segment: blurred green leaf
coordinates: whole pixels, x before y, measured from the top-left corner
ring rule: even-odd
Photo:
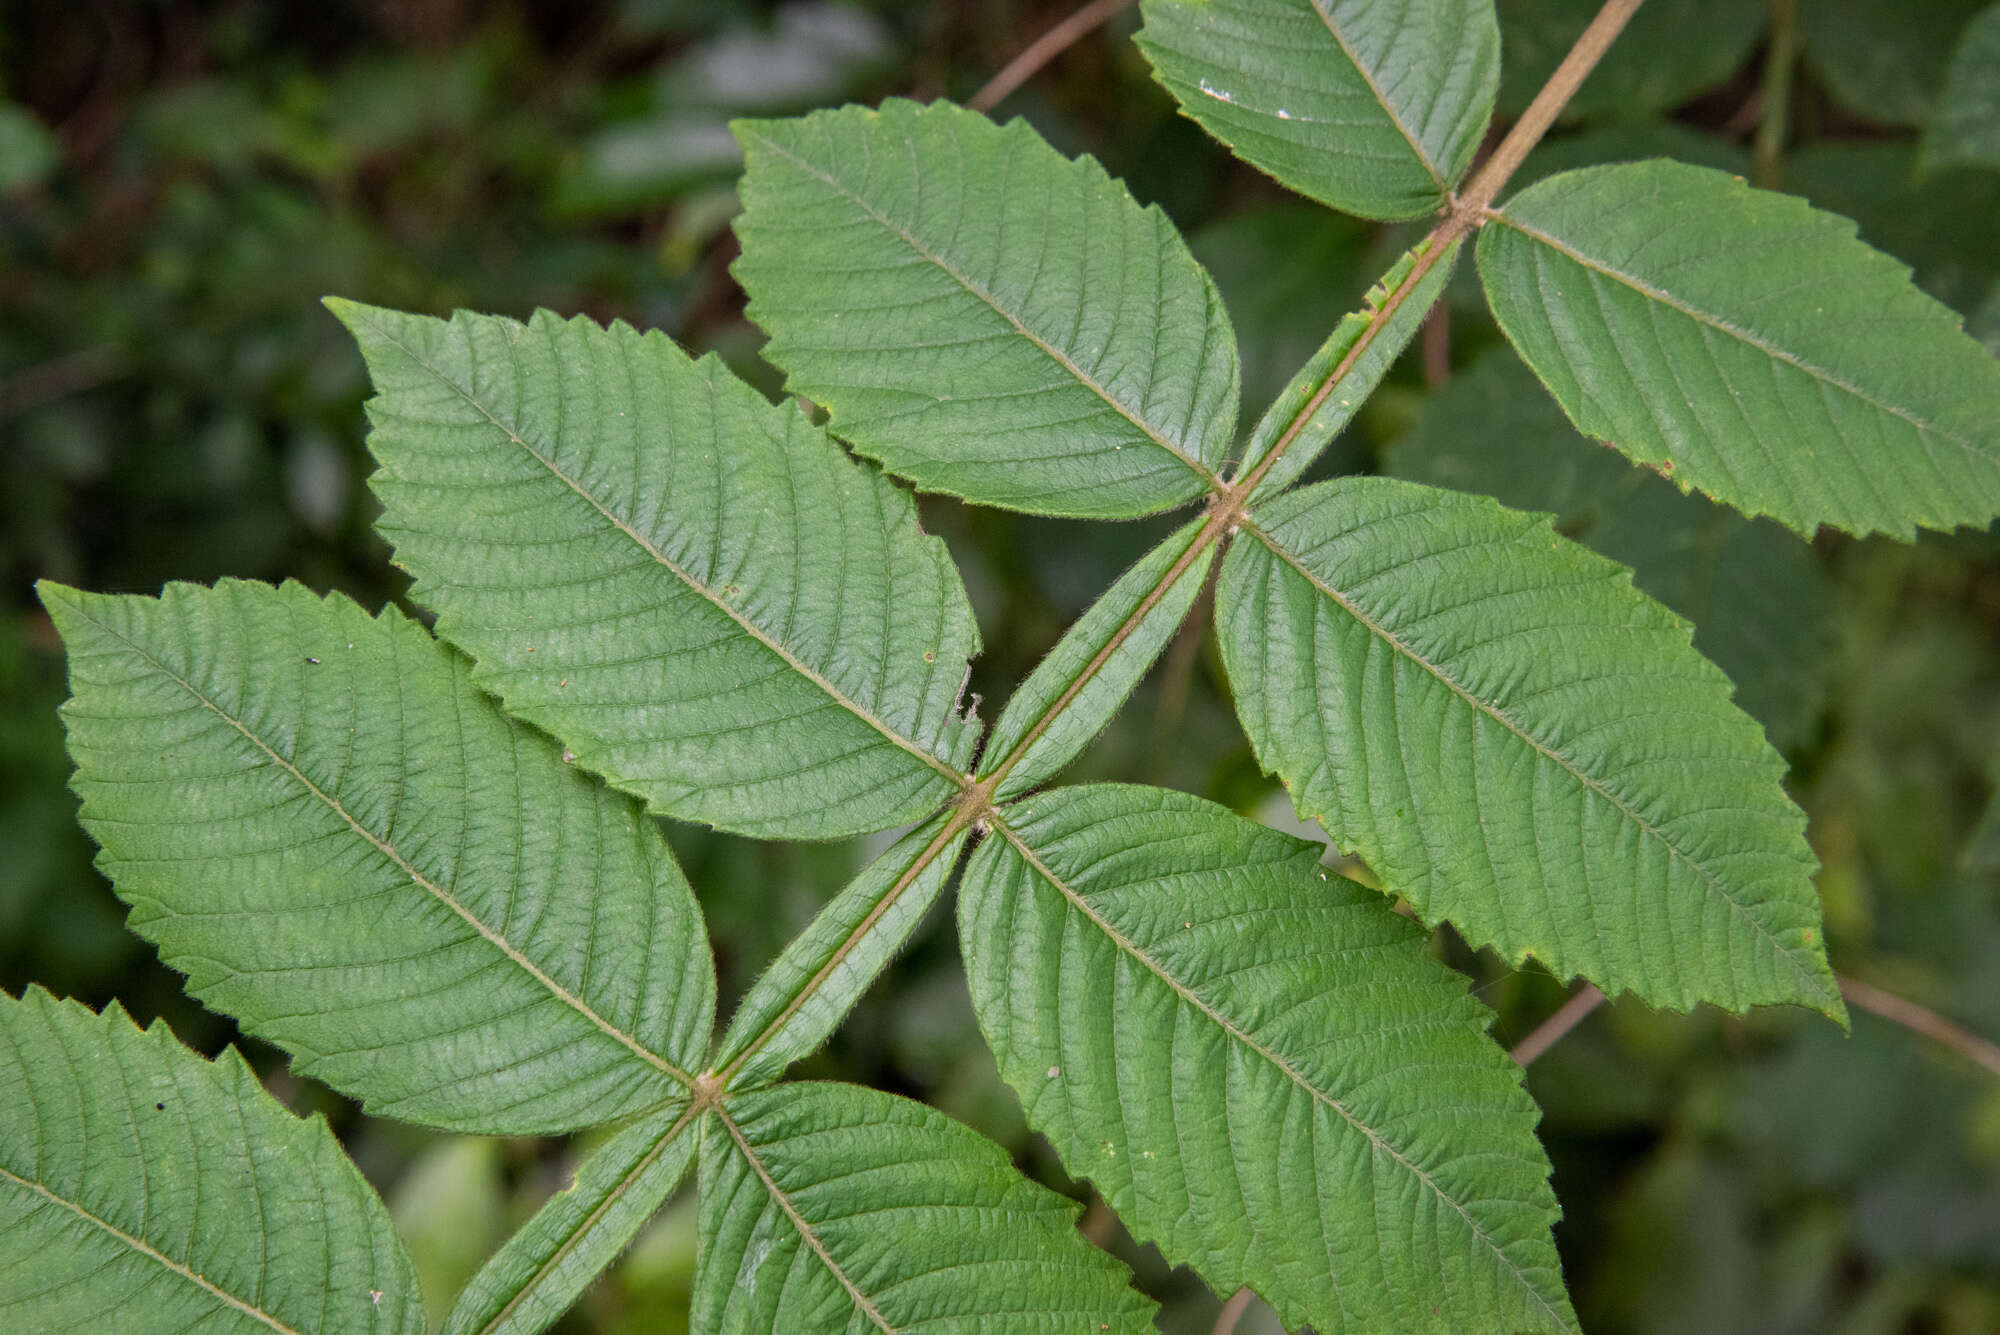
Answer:
[[[1765,24],[1765,5],[1754,0],[1648,0],[1562,110],[1563,121],[1632,120],[1671,110],[1718,84],[1742,67]],[[1518,115],[1538,92],[1602,5],[1599,0],[1496,0],[1503,46],[1498,104],[1509,115]]]
[[[31,112],[17,105],[0,102],[0,192],[30,188],[41,184],[59,163],[59,150],[53,138]]]
[[[389,1212],[410,1253],[424,1297],[424,1308],[433,1329],[453,1307],[453,1300],[499,1241],[505,1216],[505,1196],[501,1181],[500,1141],[482,1136],[447,1136],[438,1139],[409,1166],[388,1198]]]
[[[2000,169],[2000,3],[1983,10],[1967,24],[1954,52],[1944,86],[1923,139],[1923,158],[1927,166],[1958,164]]]
[[[1840,104],[1857,115],[1883,125],[1914,126],[1924,124],[1943,85],[1958,35],[1985,0],[1806,0],[1798,5],[1798,21],[1807,62]]]

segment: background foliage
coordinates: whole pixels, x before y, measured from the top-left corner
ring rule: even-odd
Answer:
[[[724,122],[894,94],[965,96],[1069,6],[1033,1],[713,6],[686,1],[35,5],[0,7],[0,792],[0,984],[125,1005],[211,1053],[236,1038],[128,933],[75,822],[57,719],[64,667],[31,580],[151,594],[169,579],[296,578],[376,604],[400,597],[363,484],[361,360],[317,299],[328,291],[413,310],[550,308],[655,327],[773,387],[729,272],[737,151]],[[1825,536],[1810,546],[1653,481],[1579,438],[1498,343],[1465,265],[1438,324],[1312,473],[1389,471],[1545,509],[1685,614],[1793,765],[1792,788],[1810,814],[1834,964],[1992,1034],[2000,1020],[2000,542],[1992,532],[1923,537],[1914,547]],[[2000,1084],[1866,1013],[1849,1039],[1805,1013],[1665,1015],[1631,1003],[1603,1010],[1530,1068],[1566,1219],[1557,1236],[1587,1330],[1981,1332],[2000,1328]],[[1780,0],[1775,29],[1736,0],[1653,0],[1516,183],[1565,167],[1661,151],[1748,175],[1847,214],[2000,350],[2000,152],[1990,100],[1994,12],[1979,5]],[[1245,405],[1265,403],[1412,235],[1331,215],[1226,158],[1146,75],[1126,13],[1001,105],[1167,209],[1217,278],[1244,347]],[[292,1107],[324,1109],[408,1237],[436,1315],[486,1254],[571,1172],[578,1145],[447,1137],[369,1118],[244,1040],[253,1065]],[[979,1041],[946,915],[936,916],[807,1071],[921,1096],[999,1140],[1031,1174],[1065,1186]],[[999,700],[1097,594],[1176,520],[1107,525],[1027,518],[926,497],[922,514],[964,570],[987,646],[972,686]],[[1199,635],[1179,642],[1075,777],[1163,781],[1289,828],[1294,819],[1230,719],[1217,648]],[[709,918],[726,1015],[759,968],[884,841],[768,846],[675,824],[667,831]],[[685,1320],[696,1222],[672,1206],[562,1329],[659,1332]],[[1502,110],[1517,110],[1595,7],[1580,0],[1502,0]],[[1446,932],[1436,950],[1472,975],[1504,1041],[1525,1034],[1561,1000],[1555,981],[1466,951]],[[1100,1209],[1084,1227],[1136,1264],[1176,1330],[1208,1330],[1218,1298],[1126,1245]],[[1775,104],[1788,132],[1759,144]]]

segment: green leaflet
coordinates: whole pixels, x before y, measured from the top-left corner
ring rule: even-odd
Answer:
[[[928,1335],[1067,1335],[1076,1332],[1152,1335],[1151,1304],[1129,1287],[1126,1269],[1076,1232],[1077,1205],[1023,1178],[996,1145],[930,1107],[876,1091],[835,1083],[790,1083],[738,1095],[704,1122],[700,1166],[700,1237],[691,1328],[714,1335],[763,1335],[767,1332],[924,1332]]]
[[[1366,294],[1364,308],[1345,317],[1271,405],[1257,425],[1235,477],[1247,477],[1282,445],[1283,452],[1256,486],[1255,496],[1275,495],[1299,477],[1353,417],[1421,327],[1455,267],[1461,243],[1455,241],[1412,284],[1412,274],[1425,257],[1423,245],[1403,255]],[[1381,313],[1393,299],[1396,307],[1383,319]],[[1409,285],[1400,300],[1395,295]]]
[[[1186,794],[1129,786],[1058,789],[1012,806],[969,863],[958,906],[973,1003],[1004,1075],[1021,1095],[1029,1122],[1053,1141],[1069,1172],[1092,1179],[1139,1239],[1157,1239],[1171,1261],[1190,1263],[1220,1292],[1248,1283],[1291,1325],[1347,1332],[1573,1331],[1550,1229],[1558,1214],[1519,1071],[1484,1033],[1491,1015],[1467,994],[1463,978],[1423,954],[1424,934],[1371,893],[1317,869],[1320,850]]]
[[[1477,257],[1488,297],[1505,332],[1582,431],[1750,515],[1766,514],[1807,535],[1824,522],[1861,534],[1984,523],[2000,509],[2000,429],[1991,408],[2000,390],[2000,364],[1960,331],[1958,317],[1912,286],[1904,266],[1855,240],[1853,223],[1709,169],[1656,161],[1578,170],[1544,180],[1507,204],[1482,230]]]
[[[552,1197],[479,1271],[459,1296],[442,1328],[442,1335],[533,1335],[551,1325],[625,1248],[676,1188],[692,1158],[698,1135],[691,1112],[668,1107],[620,1131],[580,1164],[572,1184]]]
[[[745,996],[719,1046],[711,1068],[726,1075],[732,1089],[779,1079],[788,1065],[822,1045],[921,922],[949,878],[966,833],[961,829],[944,839],[949,818],[941,815],[899,840],[844,887],[786,947]]]
[[[1218,576],[1217,626],[1239,713],[1263,766],[1283,777],[1301,814],[1317,819],[1430,921],[1445,919],[1515,963],[1531,952],[1560,977],[1580,973],[1613,994],[1628,989],[1653,1004],[1683,1010],[1705,1000],[1736,1011],[1764,1002],[1791,1002],[1845,1015],[1824,954],[1803,817],[1781,789],[1784,766],[1753,721],[1730,705],[1728,679],[1690,648],[1687,625],[1630,586],[1629,572],[1556,535],[1545,517],[1509,511],[1489,500],[1382,478],[1347,478],[1305,488],[1254,510]]]
[[[561,738],[580,762],[664,813],[766,837],[826,838],[878,829],[923,815],[950,793],[977,740],[957,698],[979,638],[960,581],[941,543],[921,534],[910,498],[872,468],[852,461],[790,405],[773,407],[711,357],[695,363],[663,336],[538,313],[528,324],[461,312],[448,322],[332,301],[360,343],[375,383],[370,444],[382,466],[372,482],[386,509],[379,526],[416,577],[415,596],[439,611],[438,632],[474,655],[476,679],[512,712]]]
[[[114,1002],[101,1016],[32,987],[18,1000],[0,995],[0,1209],[0,1328],[36,1335],[152,1335],[164,1331],[214,1335],[422,1335],[426,1326],[411,1265],[381,1202],[318,1118],[297,1119],[265,1092],[235,1050],[210,1063],[180,1045],[162,1023],[141,1032]]]
[[[1500,39],[1491,0],[1145,0],[1139,45],[1184,112],[1240,156],[1285,184],[1337,209],[1377,219],[1413,218],[1440,208],[1466,167],[1485,130],[1499,78]]]
[[[1577,435],[1532,374],[1508,349],[1495,347],[1426,400],[1407,433],[1388,452],[1385,471],[1417,482],[1492,495],[1511,508],[1554,512],[1558,530],[1633,570],[1634,585],[1694,623],[1693,646],[1731,677],[1738,705],[1763,724],[1774,745],[1784,749],[1808,741],[1818,720],[1837,652],[1835,615],[1830,585],[1809,545],[1770,520],[1752,520],[1692,494]]]
[[[345,598],[229,580],[213,589],[171,584],[160,599],[84,594],[45,582],[40,591],[69,651],[72,699],[63,707],[85,826],[103,847],[98,863],[133,910],[128,923],[188,977],[189,992],[295,1056],[295,1068],[363,1100],[370,1111],[457,1130],[497,1134],[560,1133],[681,1098],[711,1030],[714,984],[702,920],[661,836],[635,805],[561,763],[556,745],[505,718],[472,683],[465,663],[392,608],[373,618]]]
[[[1948,75],[1923,140],[1923,159],[1927,167],[1958,165],[2000,169],[2000,4],[1994,4],[1977,14],[1963,31],[1951,60]]]
[[[1079,618],[1007,702],[986,751],[985,775],[1012,760],[995,794],[1002,799],[1026,791],[1054,776],[1088,745],[1110,721],[1174,635],[1193,604],[1214,560],[1214,544],[1203,544],[1151,606],[1144,606],[1154,589],[1198,541],[1205,523],[1191,520],[1145,555]],[[1096,669],[1071,696],[1070,688],[1093,663]]]
[[[749,315],[772,335],[765,355],[788,372],[787,387],[828,406],[834,431],[918,486],[1020,511],[1067,516],[1129,517],[1167,508],[1213,488],[1235,428],[1238,387],[1237,351],[1222,300],[1159,208],[1142,209],[1093,159],[1065,160],[1022,121],[999,128],[980,115],[943,102],[924,107],[892,98],[877,111],[853,106],[795,120],[738,122],[747,160],[736,275],[750,294]]]

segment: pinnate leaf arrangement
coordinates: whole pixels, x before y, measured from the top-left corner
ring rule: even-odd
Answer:
[[[436,628],[291,585],[172,586],[156,599],[42,589],[70,656],[69,738],[83,813],[132,921],[203,1000],[373,1112],[457,1131],[511,1135],[619,1128],[467,1287],[445,1326],[454,1335],[542,1330],[694,1170],[701,1232],[692,1321],[698,1331],[1146,1332],[1152,1307],[1074,1227],[1075,1206],[1020,1176],[997,1147],[925,1105],[856,1086],[781,1079],[823,1041],[957,875],[957,927],[978,1022],[1033,1125],[1132,1229],[1221,1291],[1250,1286],[1290,1325],[1344,1333],[1574,1330],[1551,1232],[1557,1213],[1531,1102],[1461,977],[1426,955],[1424,923],[1661,1007],[1803,1005],[1845,1022],[1824,950],[1803,817],[1781,790],[1784,765],[1677,617],[1541,516],[1421,483],[1367,475],[1294,486],[1409,341],[1468,243],[1505,335],[1580,431],[1750,516],[1906,536],[2000,513],[2000,368],[1848,222],[1712,171],[1659,160],[1566,172],[1501,202],[1503,184],[1632,7],[1616,3],[1469,183],[1499,81],[1498,29],[1488,0],[1146,0],[1141,47],[1186,114],[1278,181],[1341,211],[1437,221],[1237,445],[1238,353],[1218,292],[1164,216],[1020,123],[900,100],[736,127],[747,157],[737,271],[789,389],[826,409],[825,427],[656,335],[552,316],[428,318],[330,300],[367,359],[380,524]],[[34,992],[0,1002],[0,1327],[395,1333],[423,1328],[412,1272],[381,1206],[320,1124],[293,1119],[232,1055],[208,1064],[164,1033]],[[1204,507],[1102,595],[985,730],[960,697],[979,638],[960,578],[903,485],[1037,514],[1115,519]],[[1321,870],[1318,849],[1186,794],[1139,786],[1047,787],[1116,711],[1214,578],[1214,625],[1257,759],[1406,904]],[[718,1038],[706,931],[654,816],[770,839],[824,839],[908,826],[767,969]]]

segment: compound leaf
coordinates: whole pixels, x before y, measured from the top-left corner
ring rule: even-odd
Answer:
[[[1380,477],[1319,483],[1259,507],[1225,560],[1218,584],[1217,625],[1239,712],[1262,764],[1285,779],[1301,815],[1314,817],[1432,922],[1444,918],[1517,963],[1530,952],[1561,976],[1581,973],[1611,993],[1627,988],[1654,1005],[1797,1003],[1844,1015],[1824,954],[1803,817],[1781,789],[1784,765],[1753,721],[1730,704],[1728,678],[1690,648],[1688,625],[1631,586],[1629,572],[1556,534],[1545,516],[1512,512],[1489,500]]]
[[[928,1335],[1063,1335],[1078,1331],[1150,1335],[1152,1305],[1129,1287],[1126,1269],[1076,1232],[1077,1205],[1023,1178],[997,1146],[932,1108],[876,1091],[834,1083],[788,1083],[739,1094],[704,1125],[700,1171],[700,1238],[691,1325],[696,1331],[726,1333],[924,1332]]]
[[[693,1112],[669,1106],[623,1129],[582,1162],[571,1185],[553,1196],[480,1270],[461,1293],[444,1324],[441,1335],[535,1335],[553,1323],[621,1252],[678,1186],[693,1155],[698,1136]]]
[[[1240,156],[1285,184],[1336,209],[1378,219],[1412,218],[1441,208],[1484,134],[1498,84],[1500,41],[1492,0],[1145,0],[1139,45],[1184,112]]]
[[[1223,302],[1159,208],[1142,208],[1093,159],[1064,159],[1021,120],[1002,127],[961,107],[890,100],[876,110],[850,106],[794,120],[738,122],[747,161],[736,275],[750,294],[749,315],[772,335],[765,355],[788,372],[787,386],[828,407],[834,431],[918,486],[992,505],[1053,515],[1127,517],[1165,509],[1213,488],[1234,431],[1238,389],[1237,351]]]
[[[946,836],[947,817],[941,815],[902,838],[845,886],[786,947],[746,994],[712,1062],[732,1086],[759,1085],[779,1077],[790,1063],[809,1054],[824,1042],[925,917],[952,872],[966,833],[962,829]]]
[[[1108,723],[1178,629],[1195,600],[1213,562],[1214,544],[1203,542],[1192,558],[1187,555],[1199,540],[1204,521],[1186,523],[1139,560],[1076,621],[1010,699],[999,719],[987,750],[989,775],[1002,763],[1008,766],[995,793],[1005,799],[1048,780],[1084,749]],[[1179,565],[1179,574],[1162,589],[1159,583]]]
[[[294,1055],[296,1069],[363,1100],[370,1111],[462,1131],[502,1134],[563,1133],[683,1097],[711,1029],[714,983],[701,916],[662,838],[637,805],[563,764],[553,742],[505,718],[471,681],[466,663],[393,608],[373,618],[346,598],[229,580],[212,589],[173,584],[158,598],[84,594],[46,583],[41,593],[69,651],[72,698],[63,708],[84,825],[103,847],[98,863],[133,910],[128,923],[186,975],[191,993]]]
[[[43,1335],[148,1335],[160,1331],[228,1335],[423,1335],[425,1324],[414,1271],[382,1203],[319,1119],[297,1119],[268,1094],[233,1049],[212,1063],[185,1049],[160,1022],[142,1032],[115,1003],[99,1015],[31,987],[19,1000],[0,995],[0,1208],[0,1328]]]
[[[977,740],[956,702],[978,637],[961,583],[941,543],[920,532],[911,498],[870,466],[852,461],[792,406],[771,406],[712,357],[695,363],[663,336],[538,313],[527,323],[460,312],[449,322],[331,301],[362,347],[375,383],[370,444],[383,466],[372,482],[386,509],[379,526],[416,578],[415,596],[439,610],[438,631],[476,658],[475,678],[513,712],[562,739],[581,763],[665,813],[763,837],[826,838],[878,829],[923,815],[950,793]]]
[[[1768,514],[1807,536],[1822,522],[1862,534],[1984,523],[2000,510],[2000,363],[1960,330],[1958,317],[1911,285],[1906,267],[1856,240],[1854,223],[1710,169],[1651,161],[1576,170],[1541,181],[1498,211],[1481,233],[1477,259],[1488,297],[1506,334],[1583,433],[1751,515]]]
[[[1094,786],[1054,790],[1008,807],[969,863],[960,898],[961,936],[975,1008],[1004,1075],[1072,1173],[1091,1178],[1139,1239],[1155,1238],[1171,1260],[1189,1262],[1220,1292],[1248,1283],[1291,1325],[1346,1332],[1573,1331],[1550,1230],[1558,1214],[1519,1071],[1484,1033],[1491,1015],[1467,994],[1463,978],[1423,954],[1424,933],[1371,892],[1318,870],[1319,847],[1267,829],[1193,796],[1144,787]]]

